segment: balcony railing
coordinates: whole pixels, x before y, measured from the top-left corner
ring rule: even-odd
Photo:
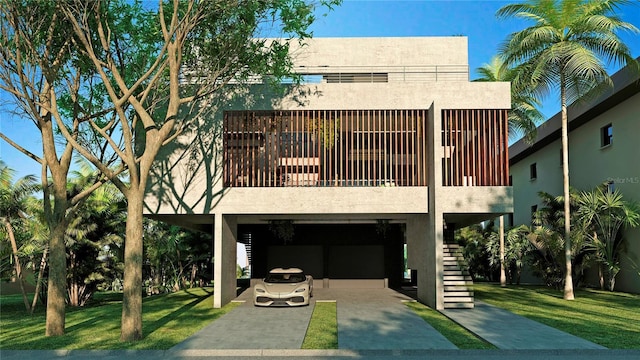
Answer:
[[[227,187],[329,186],[427,186],[427,164],[425,144],[427,138],[426,119],[428,110],[344,110],[338,111],[300,110],[296,111],[227,111],[224,117],[224,182]]]

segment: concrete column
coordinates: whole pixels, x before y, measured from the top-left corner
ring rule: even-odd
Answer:
[[[407,218],[406,228],[407,244],[407,264],[408,268],[418,271],[418,273],[425,277],[424,272],[426,269],[425,265],[426,257],[426,245],[427,223],[428,218],[426,214],[421,215],[408,215]]]
[[[425,250],[426,262],[425,275],[418,275],[418,299],[433,308],[439,310],[444,308],[443,262],[442,258],[443,244],[443,221],[442,202],[448,200],[440,195],[443,189],[442,178],[442,160],[444,156],[441,133],[441,109],[439,104],[432,103],[429,110],[428,127],[428,178],[429,182],[428,211],[426,225],[426,235]]]
[[[220,308],[228,303],[236,297],[237,282],[236,278],[237,254],[237,220],[235,216],[227,215],[216,213],[214,221],[214,302],[214,308]]]
[[[442,213],[437,213],[433,214],[429,214],[429,218],[427,224],[426,259],[426,271],[428,275],[426,278],[418,276],[418,298],[427,305],[438,310],[444,309],[443,255],[442,253],[444,236],[443,231],[443,218]]]

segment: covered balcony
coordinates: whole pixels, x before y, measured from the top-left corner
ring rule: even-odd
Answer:
[[[426,127],[427,110],[299,110],[295,111],[227,111],[224,117],[224,182],[226,187],[342,187],[385,186],[427,186]]]

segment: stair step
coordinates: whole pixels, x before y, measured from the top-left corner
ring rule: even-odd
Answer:
[[[464,303],[472,302],[474,301],[473,297],[463,297],[465,296],[459,297],[446,297],[445,295],[444,302],[447,303],[453,303],[451,302]]]
[[[444,291],[447,292],[451,292],[468,291],[472,292],[473,290],[473,286],[463,285],[445,285],[444,287]]]
[[[468,271],[464,269],[445,269],[443,272],[445,276],[448,275],[470,275]]]
[[[445,291],[444,294],[445,300],[446,298],[455,297],[460,297],[458,296],[467,297],[473,299],[473,291]]]
[[[472,286],[473,284],[473,282],[469,280],[444,280],[444,286]]]
[[[472,281],[472,279],[470,276],[466,275],[444,275],[443,280],[446,281],[458,281],[463,280],[468,281]]]
[[[459,266],[459,262],[456,260],[444,260],[443,263],[443,265],[458,266]]]

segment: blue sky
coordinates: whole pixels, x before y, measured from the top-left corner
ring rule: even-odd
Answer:
[[[398,1],[346,0],[325,17],[319,17],[312,28],[315,37],[367,37],[390,36],[468,36],[469,65],[472,79],[476,77],[475,69],[490,61],[491,57],[495,55],[499,45],[509,33],[523,29],[527,23],[516,20],[498,20],[494,15],[501,6],[518,1],[488,0],[414,0]],[[4,108],[0,108],[0,130],[37,154],[41,154],[41,149],[34,132],[33,124],[11,117]],[[0,158],[11,167],[17,170],[19,175],[34,174],[39,175],[41,169],[34,161],[17,152],[8,144],[0,139]],[[625,20],[640,28],[640,1],[632,0],[633,4],[623,8],[617,13]],[[621,34],[622,38],[630,47],[634,56],[640,56],[640,35]],[[543,111],[547,118],[559,111],[559,106],[554,97],[544,100]],[[1,100],[5,100],[5,94],[0,92]],[[612,67],[609,72],[614,72],[618,68]]]

